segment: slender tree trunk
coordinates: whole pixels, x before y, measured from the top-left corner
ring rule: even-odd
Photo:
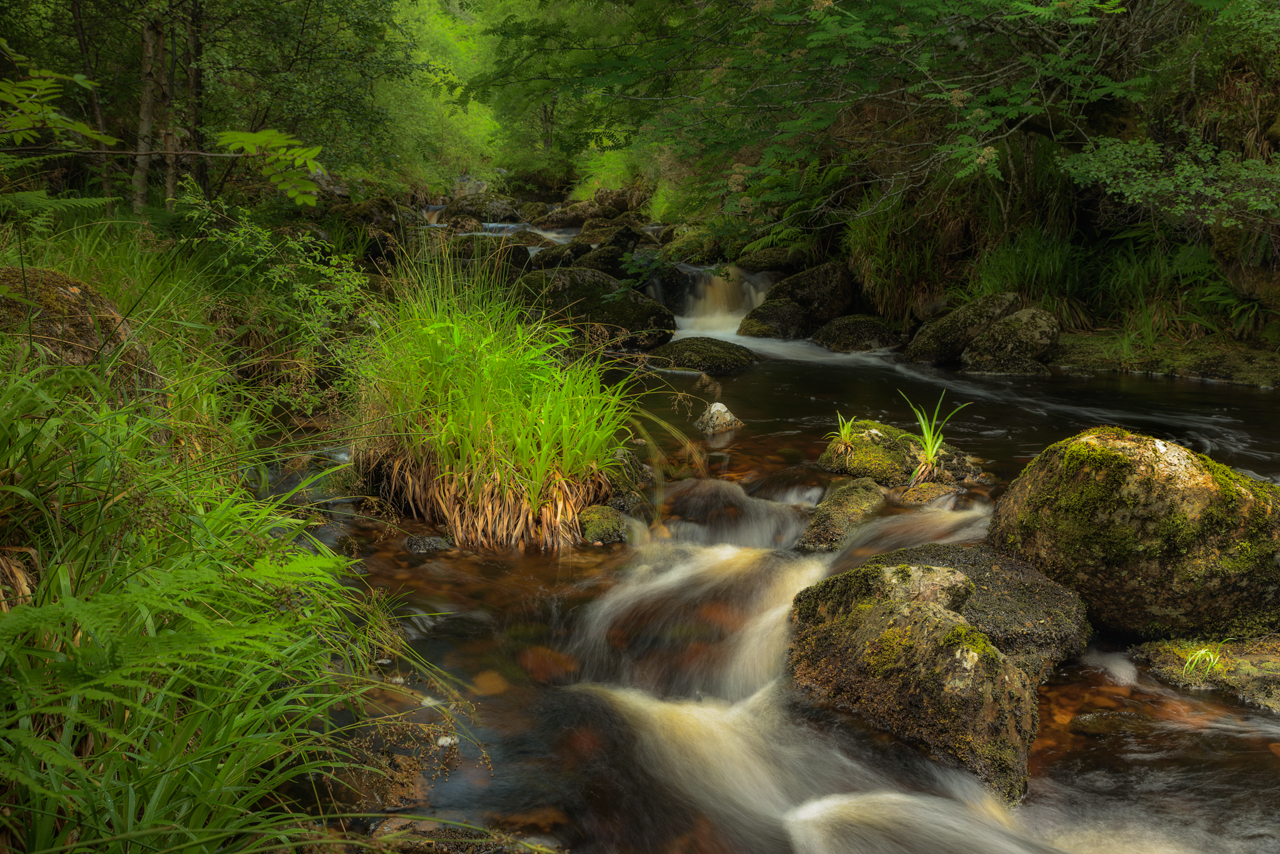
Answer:
[[[135,213],[141,213],[146,206],[148,175],[151,158],[151,139],[155,123],[155,105],[157,85],[157,51],[161,41],[162,23],[154,18],[148,9],[142,32],[142,44],[141,91],[136,152],[136,162],[132,181],[133,197],[132,204]]]
[[[187,128],[188,148],[193,151],[203,151],[204,142],[200,127],[204,95],[203,88],[202,60],[203,44],[201,37],[204,7],[202,0],[189,0],[187,26],[187,58],[186,62],[187,86]],[[192,170],[196,182],[207,197],[209,189],[207,159],[196,154]]]
[[[164,134],[166,167],[165,186],[165,197],[164,206],[166,211],[172,212],[175,206],[177,175],[176,133],[171,129],[167,129]]]
[[[83,22],[81,0],[71,0],[71,11],[81,55],[83,73],[90,80],[96,80],[87,36]],[[106,142],[99,140],[96,147],[100,153],[97,158],[103,196],[108,198],[113,196]],[[96,87],[90,89],[90,101],[96,128],[100,134],[106,135],[105,121],[100,99]]]

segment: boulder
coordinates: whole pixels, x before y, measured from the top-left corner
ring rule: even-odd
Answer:
[[[780,247],[767,248],[742,255],[733,262],[734,266],[751,272],[773,271],[791,274],[801,272],[804,268],[807,254],[794,248]]]
[[[519,203],[519,211],[522,222],[531,223],[549,213],[550,209],[546,203],[534,201]]]
[[[586,508],[577,515],[583,541],[604,544],[626,541],[626,525],[621,513],[611,506],[595,505]]]
[[[902,336],[893,330],[889,323],[880,318],[861,314],[839,317],[822,326],[811,338],[816,343],[836,353],[860,352],[890,348],[900,346],[902,342]]]
[[[505,276],[517,276],[531,268],[531,259],[526,248],[497,235],[467,234],[451,238],[443,248],[446,257],[456,260],[472,262]]]
[[[440,536],[412,535],[406,538],[405,545],[406,550],[414,554],[429,554],[452,549],[455,545],[449,540]]]
[[[1027,757],[1038,726],[1037,699],[1034,682],[958,612],[974,591],[974,582],[951,568],[901,563],[893,566],[865,566],[830,578],[798,593],[790,615],[794,631],[786,666],[795,687],[814,702],[854,711],[869,723],[924,748],[935,760],[970,770],[1007,802],[1017,802],[1027,791]]]
[[[811,520],[795,546],[800,552],[837,552],[856,526],[883,503],[882,489],[870,478],[864,477],[838,487],[830,492],[817,506]]]
[[[765,302],[749,311],[740,323],[737,334],[748,337],[767,337],[792,339],[805,337],[811,325],[803,307],[789,300],[778,299]]]
[[[684,263],[696,266],[710,266],[726,260],[723,248],[715,237],[703,231],[692,231],[675,238],[664,244],[663,253],[666,259],[674,263]]]
[[[624,257],[627,253],[617,247],[605,245],[591,251],[574,261],[572,266],[579,268],[597,270],[619,280],[627,279],[631,274],[624,266]]]
[[[616,246],[630,253],[639,245],[657,246],[657,241],[653,236],[641,230],[633,223],[616,219],[614,220],[593,220],[584,225],[581,232],[572,239],[574,243],[584,243],[593,246]]]
[[[618,214],[617,210],[599,205],[593,201],[585,201],[569,205],[563,208],[549,212],[531,223],[535,228],[548,229],[582,227],[589,219],[602,219],[613,220]]]
[[[471,217],[481,222],[508,223],[517,223],[525,220],[518,208],[519,203],[514,199],[494,193],[482,192],[461,197],[446,205],[440,217],[443,222],[456,217]]]
[[[522,229],[505,236],[506,240],[511,243],[524,246],[530,246],[542,248],[549,248],[558,245],[553,241],[532,230],[526,229]]]
[[[892,426],[868,420],[854,420],[846,429],[846,437],[833,439],[820,457],[817,465],[826,470],[859,478],[867,477],[884,486],[895,486],[907,484],[923,458],[923,443],[920,438]],[[956,448],[944,442],[939,449],[935,465],[935,480],[945,484],[980,480],[982,472]]]
[[[580,258],[592,251],[590,246],[585,244],[568,243],[553,246],[546,248],[532,256],[530,262],[531,268],[535,270],[544,270],[564,266],[571,266]]]
[[[1083,652],[1092,631],[1087,619],[1085,606],[1080,596],[1048,578],[1028,563],[997,551],[988,544],[939,544],[929,543],[873,557],[861,566],[888,568],[902,563],[944,566],[961,572],[975,584],[974,594],[957,610],[976,629],[981,632],[1037,685],[1046,681],[1058,664]],[[852,556],[838,560],[834,568],[841,569]]]
[[[1047,448],[1022,472],[996,506],[989,541],[1038,566],[1046,575],[1081,594],[1092,618],[1100,626],[1148,638],[1189,637],[1254,637],[1280,630],[1280,490],[1273,484],[1249,479],[1216,462],[1170,442],[1116,428],[1094,428]]]
[[[13,371],[14,350],[29,350],[28,356],[47,364],[87,368],[106,379],[115,406],[136,400],[166,406],[165,384],[144,346],[137,341],[132,326],[112,301],[88,284],[52,270],[36,268],[0,267],[0,330],[14,347],[4,348],[10,352],[0,352],[0,368]]]
[[[974,373],[1012,375],[1047,375],[1048,371],[1039,361],[1057,342],[1061,330],[1058,322],[1053,315],[1039,308],[1029,308],[1008,315],[995,322],[970,342],[959,357],[967,372]]]
[[[1202,641],[1183,641],[1173,640],[1148,642],[1132,651],[1135,658],[1149,665],[1151,674],[1164,681],[1186,690],[1210,688],[1233,695],[1248,704],[1262,707],[1280,715],[1280,637],[1273,636],[1246,640]]]
[[[845,265],[839,262],[829,262],[785,278],[773,285],[765,295],[765,302],[776,300],[788,300],[802,307],[808,318],[805,335],[811,334],[824,324],[858,307],[861,302],[861,289]]]
[[[675,328],[675,320],[671,312],[653,299],[599,271],[573,268],[559,268],[526,274],[516,283],[517,289],[527,301],[545,314],[606,327],[609,331],[609,343],[629,349],[649,350],[669,341]]]
[[[971,342],[997,321],[1013,312],[1020,298],[1015,293],[1004,293],[981,297],[924,326],[916,335],[906,350],[905,357],[908,361],[938,364],[947,364],[956,362]]]
[[[642,462],[635,453],[625,448],[619,447],[612,456],[612,461],[617,464],[610,468],[608,475],[612,492],[609,505],[620,512],[632,516],[651,516],[651,506],[644,489],[653,484],[653,474],[651,468]]]
[[[734,430],[744,426],[744,423],[731,413],[724,404],[719,402],[710,404],[702,416],[695,422],[695,426],[706,435],[716,435]]]
[[[603,208],[611,208],[621,213],[632,209],[629,199],[628,189],[608,189],[603,187],[596,190],[593,196],[593,201]]]
[[[650,364],[660,368],[694,370],[712,376],[728,375],[742,371],[758,360],[754,352],[740,345],[712,338],[692,337],[676,340],[657,348],[649,353]]]

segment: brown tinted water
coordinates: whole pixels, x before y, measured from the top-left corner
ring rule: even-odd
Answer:
[[[833,356],[808,345],[777,341],[768,348],[781,357],[719,382],[719,397],[748,427],[707,446],[705,478],[667,485],[657,526],[636,525],[637,544],[582,548],[559,555],[482,555],[456,550],[418,557],[405,550],[405,537],[422,526],[356,529],[347,543],[364,558],[372,582],[406,597],[416,650],[458,678],[477,709],[470,734],[488,755],[466,742],[460,771],[421,789],[417,814],[491,822],[590,852],[914,852],[1280,852],[1280,718],[1215,695],[1179,693],[1142,674],[1122,653],[1096,651],[1063,667],[1040,691],[1041,721],[1027,801],[1009,812],[990,801],[968,775],[930,763],[909,747],[856,722],[804,706],[781,682],[789,603],[795,592],[831,572],[832,560],[788,550],[829,478],[814,466],[839,413],[913,428],[912,414],[898,390],[931,408],[944,388],[948,404],[971,402],[947,427],[947,438],[1006,481],[1047,445],[1097,424],[1119,424],[1179,442],[1263,478],[1280,477],[1280,429],[1273,392],[1130,377],[1058,377],[1037,381],[980,379],[905,367],[886,355]],[[930,540],[981,538],[990,509],[988,494],[976,490],[967,504],[919,509],[888,508],[857,535],[864,555]],[[670,373],[667,388],[648,393],[646,406],[690,435],[699,410],[672,409],[673,392],[694,393],[697,377]]]

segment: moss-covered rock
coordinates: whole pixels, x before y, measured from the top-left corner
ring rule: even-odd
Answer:
[[[808,316],[804,336],[811,334],[824,324],[848,312],[862,307],[861,290],[845,264],[838,262],[829,262],[785,278],[773,285],[766,294],[765,301],[788,300],[802,307]]]
[[[519,203],[512,198],[491,192],[484,192],[460,197],[444,207],[440,220],[447,220],[457,217],[469,217],[485,222],[519,223],[525,220],[518,209]]]
[[[934,481],[929,481],[916,484],[909,489],[903,491],[896,499],[897,503],[906,506],[923,506],[949,495],[953,495],[961,491],[961,488],[953,484],[945,484]]]
[[[450,259],[474,262],[484,265],[489,269],[508,275],[517,276],[531,268],[531,260],[528,250],[522,245],[517,244],[501,236],[482,234],[468,234],[454,237],[441,247],[440,252]]]
[[[1117,428],[1095,428],[1047,448],[1018,477],[997,505],[990,535],[991,541],[1035,564],[1050,577],[1080,593],[1098,625],[1151,638],[1200,636],[1253,637],[1280,630],[1280,490],[1275,485],[1251,480],[1214,461],[1172,443]]]
[[[585,508],[577,517],[583,540],[589,543],[609,543],[626,541],[626,525],[621,512],[610,506],[596,505]]]
[[[530,261],[531,268],[535,270],[544,270],[564,266],[571,266],[580,258],[592,251],[590,246],[583,244],[568,243],[552,246],[544,249],[533,255]]]
[[[997,321],[1013,312],[1018,302],[1018,296],[1012,292],[981,297],[924,326],[916,335],[906,350],[905,357],[908,361],[936,364],[947,364],[957,362],[968,345]]]
[[[777,299],[767,301],[749,311],[740,324],[736,334],[748,337],[764,337],[792,339],[805,337],[811,324],[804,308],[789,300]]]
[[[578,323],[598,324],[613,330],[610,336],[613,345],[631,349],[648,350],[668,342],[676,326],[671,312],[653,299],[599,271],[573,268],[558,268],[525,274],[516,284],[517,290],[527,302],[549,316]]]
[[[1056,343],[1061,330],[1058,322],[1054,316],[1039,308],[1028,308],[999,319],[969,343],[961,355],[960,360],[968,372],[975,373],[1008,375],[1047,374],[1047,369],[1038,361]]]
[[[509,243],[525,246],[530,246],[542,248],[549,248],[557,245],[555,242],[534,231],[526,229],[522,229],[505,236]]]
[[[742,371],[758,360],[754,352],[740,345],[712,338],[693,337],[676,340],[655,349],[649,353],[650,363],[656,367],[678,369],[695,370],[711,376],[727,375]]]
[[[1280,356],[1272,345],[1259,350],[1234,339],[1226,332],[1184,343],[1161,337],[1150,348],[1125,341],[1119,333],[1092,334],[1063,334],[1043,360],[1049,365],[1067,372],[1125,372],[1161,376],[1203,379],[1268,388],[1280,388]]]
[[[974,592],[957,610],[1036,684],[1042,683],[1053,673],[1054,666],[1083,652],[1092,630],[1087,620],[1085,606],[1080,596],[1048,578],[1027,562],[997,551],[987,544],[925,544],[874,557],[860,565],[869,568],[887,568],[903,563],[945,566],[962,573],[974,583]],[[854,557],[841,557],[834,568],[839,570]]]
[[[546,203],[534,201],[520,203],[518,208],[522,222],[531,223],[544,216],[549,212],[549,207]]]
[[[825,324],[813,334],[812,339],[815,343],[837,353],[860,352],[898,347],[902,344],[903,336],[894,330],[887,321],[873,316],[857,314],[839,317]]]
[[[726,260],[724,251],[719,241],[713,236],[703,231],[695,230],[674,238],[663,246],[663,256],[673,263],[683,263],[699,266],[705,266],[720,263]]]
[[[600,187],[593,195],[593,201],[601,207],[613,209],[621,213],[632,209],[627,189],[611,189]]]
[[[792,610],[793,638],[788,654],[787,669],[796,687],[813,701],[855,711],[866,721],[925,748],[936,760],[969,769],[1007,802],[1017,802],[1026,792],[1028,754],[1038,724],[1035,684],[958,612],[975,588],[971,580],[950,568],[902,564],[855,569],[808,588],[796,596]]]
[[[612,220],[618,216],[617,210],[599,205],[593,201],[580,202],[552,211],[530,223],[535,227],[542,229],[548,229],[582,227],[588,220],[595,219]]]
[[[796,549],[805,552],[829,552],[838,551],[858,524],[883,503],[882,489],[870,478],[864,477],[834,489],[819,503],[805,531],[797,542]]]
[[[612,456],[614,466],[610,468],[608,476],[612,490],[609,505],[620,512],[632,516],[651,518],[651,503],[645,491],[653,482],[653,474],[651,468],[629,449],[619,447]]]
[[[804,268],[807,258],[806,253],[799,251],[794,247],[774,247],[740,255],[732,264],[744,270],[756,272],[772,271],[790,274],[801,272]]]
[[[1274,635],[1258,639],[1215,641],[1193,640],[1153,641],[1132,650],[1136,658],[1150,665],[1151,673],[1160,679],[1183,689],[1212,688],[1234,695],[1245,702],[1280,714],[1280,637]]]
[[[626,253],[622,249],[611,246],[602,246],[580,257],[573,263],[574,267],[597,270],[619,280],[626,279],[630,275],[623,265],[623,258]]]
[[[832,440],[819,459],[818,465],[825,470],[857,477],[869,477],[884,486],[906,485],[923,458],[923,442],[919,437],[889,425],[867,420],[854,420],[846,429],[846,437]],[[943,442],[935,461],[935,479],[945,484],[979,480],[982,472],[953,446]]]
[[[37,361],[48,364],[89,368],[108,381],[116,405],[137,399],[165,406],[165,384],[145,348],[136,340],[132,326],[112,302],[88,284],[52,270],[36,268],[0,267],[0,330],[13,346],[0,355],[0,360],[9,361],[21,350]],[[11,371],[15,365],[0,361],[0,370]]]

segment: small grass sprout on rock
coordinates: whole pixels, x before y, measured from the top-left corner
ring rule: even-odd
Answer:
[[[908,489],[920,483],[932,480],[935,474],[935,464],[944,440],[942,429],[955,414],[970,404],[966,403],[959,406],[939,421],[940,408],[945,394],[945,389],[940,396],[931,418],[922,407],[918,407],[907,398],[904,392],[900,392],[914,413],[920,426],[923,443],[923,453],[921,461],[908,484]]]

